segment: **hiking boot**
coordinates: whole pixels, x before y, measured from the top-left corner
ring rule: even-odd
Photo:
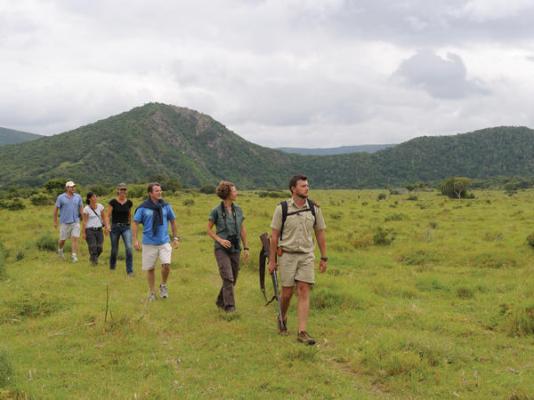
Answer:
[[[73,263],[77,263],[78,261],[78,259],[76,254],[72,254],[71,259]]]
[[[127,277],[132,278],[136,277],[135,276],[133,272],[129,272],[128,274],[127,272]]]
[[[168,290],[167,285],[162,283],[159,288],[160,288],[160,297],[164,299],[167,298],[168,298]]]
[[[58,248],[57,253],[60,259],[61,258],[63,261],[65,258],[64,251],[63,249],[59,249]]]
[[[282,336],[288,336],[287,323],[287,319],[283,321],[283,323],[282,324],[278,318],[277,319],[277,323],[279,331],[279,334]]]
[[[302,331],[298,333],[297,337],[297,341],[303,343],[310,345],[314,345],[316,342],[306,331]]]
[[[226,306],[224,309],[225,312],[228,313],[232,313],[236,312],[236,310],[235,306]]]
[[[148,297],[148,302],[152,302],[156,301],[157,297],[156,299],[156,294],[153,292],[151,292]]]

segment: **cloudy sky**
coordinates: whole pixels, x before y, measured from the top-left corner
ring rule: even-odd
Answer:
[[[0,0],[0,126],[43,134],[60,133],[152,101],[188,107],[209,114],[246,139],[267,146],[327,147],[376,143],[398,143],[417,136],[459,133],[496,125],[534,125],[534,1],[528,0],[221,0],[172,1],[108,0]]]

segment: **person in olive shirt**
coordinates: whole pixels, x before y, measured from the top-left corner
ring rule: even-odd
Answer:
[[[132,201],[127,198],[127,185],[121,182],[117,187],[117,197],[108,202],[107,220],[111,222],[110,233],[111,247],[110,264],[110,269],[114,270],[116,266],[120,238],[122,238],[125,247],[126,259],[126,272],[129,277],[133,277],[133,253],[132,242],[131,219],[131,209],[133,205]]]
[[[283,212],[282,203],[276,207],[271,224],[272,231],[270,244],[269,269],[271,273],[278,268],[280,272],[280,278],[282,287],[281,304],[283,321],[287,321],[287,312],[295,285],[298,295],[297,313],[298,319],[298,328],[297,341],[311,345],[316,342],[306,331],[309,313],[311,288],[315,282],[314,269],[314,247],[313,234],[315,234],[321,255],[320,272],[325,272],[327,268],[325,224],[321,210],[316,204],[312,203],[313,211],[308,200],[309,187],[307,177],[302,175],[296,175],[291,178],[289,185],[292,197],[287,202],[287,210],[286,219],[283,224]],[[287,336],[287,328],[283,328],[279,333]]]
[[[225,181],[221,181],[216,190],[217,195],[222,199],[221,203],[211,210],[209,216],[207,233],[214,241],[214,252],[222,282],[222,286],[217,297],[216,304],[219,308],[227,312],[233,312],[236,310],[234,290],[238,276],[241,250],[240,242],[243,242],[244,250],[243,254],[245,263],[248,259],[249,253],[249,249],[247,245],[247,239],[246,230],[243,222],[245,218],[242,210],[238,205],[234,203],[237,198],[238,192],[235,185],[231,182]],[[215,224],[216,232],[212,229]]]

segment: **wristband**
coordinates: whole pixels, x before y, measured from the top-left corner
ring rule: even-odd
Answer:
[[[328,257],[321,257],[320,260],[323,261],[327,262],[328,261]]]
[[[173,239],[173,240],[178,241],[180,240],[178,236],[175,236]]]

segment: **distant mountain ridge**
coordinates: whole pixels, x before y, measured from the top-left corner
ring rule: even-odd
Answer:
[[[0,127],[0,146],[10,144],[15,144],[22,143],[28,141],[37,139],[43,136],[40,135],[6,128]]]
[[[221,179],[233,180],[240,188],[285,188],[289,177],[296,173],[306,173],[314,187],[333,188],[360,188],[434,181],[455,175],[479,178],[502,176],[534,176],[534,130],[524,127],[496,127],[454,136],[420,137],[374,153],[358,153],[322,156],[306,156],[286,153],[254,144],[245,140],[209,116],[190,109],[157,103],[151,103],[74,130],[24,143],[0,147],[0,187],[15,185],[39,186],[51,178],[69,178],[84,184],[96,183],[145,182],[155,176],[175,177],[187,186],[214,184]]]
[[[341,154],[362,153],[360,152],[369,153],[374,153],[378,151],[383,150],[387,148],[395,146],[394,144],[370,144],[366,145],[343,146],[330,148],[307,148],[285,147],[278,148],[276,149],[287,153],[305,155],[336,155]]]

